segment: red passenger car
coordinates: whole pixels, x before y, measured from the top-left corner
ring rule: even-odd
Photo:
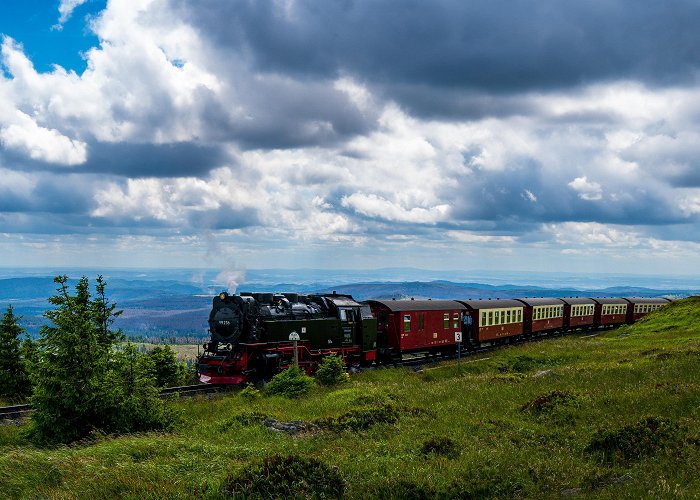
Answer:
[[[525,305],[524,312],[524,321],[523,330],[525,334],[537,334],[543,332],[562,330],[564,326],[564,303],[561,299],[555,298],[526,298],[517,300]]]
[[[450,349],[454,350],[455,342],[455,333],[461,331],[462,313],[465,307],[456,301],[446,300],[415,300],[371,300],[366,302],[370,307],[377,320],[378,355],[384,359],[400,358],[401,353],[421,351],[440,351],[445,352]]]
[[[495,300],[458,300],[468,309],[465,313],[470,319],[465,318],[463,331],[466,341],[471,340],[476,343],[489,342],[508,338],[523,334],[523,314],[524,304],[516,300],[502,299]]]
[[[564,303],[564,327],[568,329],[588,329],[594,327],[595,309],[597,304],[593,299],[587,298],[577,298],[565,298],[561,299]]]
[[[631,323],[667,304],[671,301],[665,298],[650,298],[630,297],[624,299],[631,305],[628,309],[626,321],[627,323]]]
[[[596,326],[609,326],[623,324],[626,322],[629,302],[622,298],[593,298],[597,306],[595,312],[594,322]]]

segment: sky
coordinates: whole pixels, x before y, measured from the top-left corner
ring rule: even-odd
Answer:
[[[700,5],[696,0],[616,0],[577,2],[557,0],[269,0],[35,0],[1,3],[0,14],[0,267],[44,266],[370,269],[383,267],[656,274],[699,274],[700,252]]]

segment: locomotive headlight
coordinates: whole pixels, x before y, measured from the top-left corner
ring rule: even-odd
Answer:
[[[228,294],[226,292],[222,292],[219,294],[219,298],[222,300],[225,300],[227,298]]]

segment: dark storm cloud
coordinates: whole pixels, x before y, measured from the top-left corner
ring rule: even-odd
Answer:
[[[523,158],[501,171],[494,172],[474,169],[471,175],[458,180],[458,197],[443,192],[444,199],[449,199],[453,207],[452,217],[454,221],[493,221],[493,228],[505,228],[516,229],[519,224],[544,223],[555,223],[571,221],[634,225],[661,225],[688,222],[688,217],[681,212],[678,207],[659,193],[645,189],[645,185],[621,184],[601,186],[600,199],[585,199],[567,183],[566,178],[544,170],[535,160]]]
[[[165,221],[149,217],[145,217],[136,222],[132,218],[124,217],[94,217],[87,213],[69,214],[38,212],[0,212],[0,226],[5,233],[26,234],[65,235],[71,234],[84,235],[101,234],[111,236],[121,236],[125,234],[136,236],[142,235],[155,237],[180,236],[189,233],[181,227]],[[195,233],[193,229],[190,234]]]
[[[289,83],[282,85],[260,81],[257,89],[249,89],[246,106],[251,110],[251,115],[231,126],[233,136],[246,149],[266,149],[323,146],[332,146],[357,135],[368,133],[374,125],[374,120],[362,115],[346,96],[325,86],[318,86],[311,83],[303,85]]]
[[[175,177],[202,176],[214,168],[221,166],[227,160],[221,146],[204,145],[195,143],[143,144],[121,142],[119,143],[94,143],[89,145],[87,162],[79,167],[81,171],[97,173],[114,174],[135,178],[142,177]]]
[[[529,115],[537,112],[536,105],[518,95],[494,95],[486,92],[434,86],[427,84],[393,84],[389,83],[377,86],[377,92],[383,97],[401,102],[411,113],[425,118],[450,119],[468,118],[477,120],[487,117],[504,117],[516,114]]]
[[[697,136],[679,138],[675,135],[653,135],[639,140],[619,154],[626,161],[634,162],[638,164],[656,178],[664,180],[674,187],[700,187],[700,145],[697,141]]]
[[[314,78],[331,78],[344,73],[356,76],[361,80],[404,89],[402,96],[409,101],[412,93],[406,91],[407,86],[450,88],[505,92],[559,88],[594,82],[621,79],[644,80],[648,85],[684,83],[692,80],[700,64],[700,4],[694,1],[641,2],[630,0],[587,2],[504,0],[439,0],[428,2],[413,0],[367,0],[328,2],[305,0],[290,2],[291,8],[287,12],[278,1],[242,1],[223,4],[217,0],[173,0],[216,45],[242,53],[262,72],[289,74]]]
[[[194,142],[185,142],[162,144],[118,142],[113,143],[93,142],[88,145],[86,163],[70,166],[59,165],[46,161],[29,158],[25,155],[13,151],[0,149],[0,160],[2,164],[15,170],[28,171],[74,172],[118,175],[132,178],[153,177],[201,177],[214,168],[219,167],[229,160],[224,151],[222,146],[201,144]]]
[[[36,179],[36,183],[29,193],[24,193],[10,187],[6,190],[0,188],[0,212],[19,213],[25,212],[38,213],[51,213],[64,215],[85,213],[90,207],[92,202],[91,197],[92,181],[77,175],[66,175],[60,176],[53,174],[46,174]]]

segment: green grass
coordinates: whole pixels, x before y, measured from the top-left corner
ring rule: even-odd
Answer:
[[[690,298],[661,309],[635,325],[591,336],[583,334],[510,347],[462,359],[460,374],[454,362],[415,371],[408,369],[373,370],[352,376],[351,381],[334,388],[317,387],[307,396],[292,400],[282,397],[245,397],[239,394],[174,403],[182,417],[175,433],[105,437],[70,447],[39,449],[27,444],[22,427],[0,426],[0,492],[7,497],[131,498],[222,497],[221,486],[244,476],[269,457],[294,455],[318,461],[341,475],[347,498],[506,497],[555,498],[564,493],[576,493],[578,498],[694,497],[700,495],[700,326],[700,298]],[[301,420],[319,425],[319,429],[293,436],[268,430],[262,423],[266,416],[282,421]],[[654,432],[659,421],[665,432]]]

